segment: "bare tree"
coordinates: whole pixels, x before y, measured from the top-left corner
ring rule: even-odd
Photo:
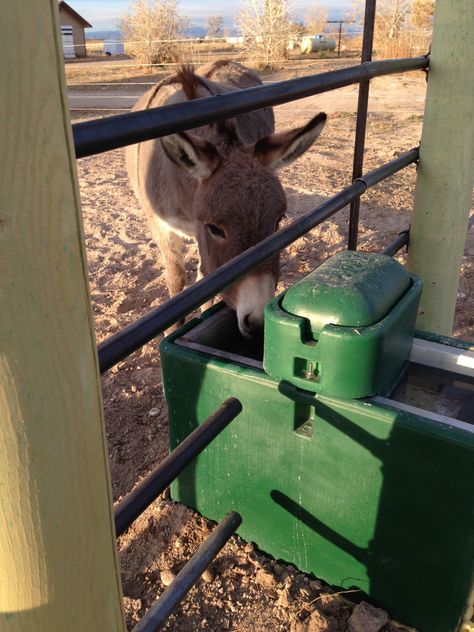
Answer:
[[[377,4],[377,26],[381,33],[386,37],[393,39],[398,37],[403,27],[406,23],[411,12],[412,0],[383,0]]]
[[[323,33],[328,19],[328,12],[326,8],[321,5],[317,3],[312,3],[311,9],[307,13],[305,22],[307,28],[307,32],[313,35]]]
[[[149,64],[153,64],[177,60],[178,50],[176,41],[180,36],[187,23],[186,19],[178,13],[177,0],[134,0],[129,11],[121,20],[121,28],[124,39],[128,41],[127,48],[134,57]]]
[[[414,0],[412,7],[411,20],[413,35],[415,40],[415,44],[412,48],[411,54],[422,54],[428,52],[432,34],[435,0]]]
[[[427,28],[431,28],[433,16],[434,14],[435,0],[414,0],[412,8],[412,17],[411,15],[412,22],[416,27]]]
[[[374,37],[374,47],[377,54],[383,57],[392,57],[409,55],[413,42],[413,34],[406,30],[409,25],[413,0],[377,0],[377,6]],[[354,21],[363,22],[365,0],[353,0],[352,7],[352,14]]]
[[[244,37],[245,47],[258,61],[261,66],[268,68],[287,57],[289,42],[293,35],[294,27],[290,17],[288,0],[244,0],[237,18],[237,22]]]
[[[221,37],[223,33],[223,29],[224,21],[222,16],[210,16],[207,18],[206,27],[207,35],[212,38],[216,38]]]

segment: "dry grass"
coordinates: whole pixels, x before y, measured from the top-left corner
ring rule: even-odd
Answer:
[[[176,53],[176,59],[173,63],[152,65],[141,64],[129,57],[126,61],[121,57],[117,59],[106,57],[102,54],[103,40],[87,40],[87,47],[90,57],[66,64],[66,76],[68,85],[127,82],[134,83],[142,81],[157,81],[170,72],[180,63],[191,63],[197,66],[207,62],[223,59],[231,59],[242,62],[251,67],[257,68],[261,67],[261,60],[242,48],[222,41],[202,40],[190,40],[180,43]],[[426,53],[428,46],[428,40],[426,34],[412,30],[401,33],[401,36],[393,41],[376,34],[374,49],[374,58],[392,58],[413,56]],[[304,74],[313,61],[325,59],[336,62],[338,58],[337,51],[315,52],[304,56],[298,51],[291,52],[287,60],[280,63],[277,70],[294,72],[293,76]],[[362,44],[362,36],[349,37],[344,34],[341,40],[341,65],[349,65],[359,58]],[[334,36],[337,42],[337,34]],[[127,45],[125,51],[127,57]]]
[[[157,81],[170,72],[170,68],[165,66],[159,68],[155,67],[151,68],[144,65],[136,64],[132,62],[128,63],[121,61],[106,63],[102,63],[104,58],[89,61],[96,62],[87,65],[78,63],[70,64],[65,65],[67,85],[72,85],[125,82],[136,83],[144,80],[149,81]]]
[[[425,54],[428,52],[431,36],[425,30],[415,29],[407,29],[406,31],[402,31],[397,38],[391,38],[385,37],[383,33],[375,32],[374,45],[374,50],[377,57],[382,58],[390,58],[411,57]]]
[[[86,39],[86,48],[88,57],[104,57],[103,51],[104,39]]]

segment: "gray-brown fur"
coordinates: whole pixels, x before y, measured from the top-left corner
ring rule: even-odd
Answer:
[[[322,114],[305,127],[274,135],[274,117],[271,109],[239,115],[228,121],[208,125],[188,132],[146,142],[127,148],[127,168],[133,188],[149,220],[153,234],[163,254],[170,293],[175,294],[182,290],[186,281],[182,252],[183,236],[194,237],[198,243],[200,259],[200,274],[207,274],[276,230],[286,208],[286,199],[280,183],[272,168],[298,156],[314,141],[327,118]],[[219,61],[201,67],[195,72],[188,66],[160,82],[145,94],[135,106],[135,111],[229,92],[262,84],[256,72],[237,63]],[[269,299],[278,277],[278,259],[274,258],[224,292],[224,299],[237,310],[240,330],[246,335],[261,324],[263,304]]]

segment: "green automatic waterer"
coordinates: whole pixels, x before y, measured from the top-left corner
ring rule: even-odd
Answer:
[[[267,305],[265,312],[264,368],[267,374],[279,381],[285,380],[305,390],[342,398],[357,398],[387,394],[392,390],[408,360],[413,336],[422,283],[414,275],[410,275],[396,260],[386,256],[369,253],[346,251],[336,255]]]
[[[243,516],[237,533],[267,553],[343,590],[358,591],[354,594],[388,610],[392,616],[422,632],[457,632],[474,599],[474,496],[471,489],[474,470],[474,347],[452,339],[412,331],[422,283],[390,258],[371,254],[347,252],[335,256],[271,303],[265,313],[264,349],[241,338],[234,313],[221,303],[185,325],[160,343],[163,383],[168,406],[170,449],[174,449],[229,397],[239,398],[243,410],[180,475],[171,486],[171,497],[218,522],[232,509]]]

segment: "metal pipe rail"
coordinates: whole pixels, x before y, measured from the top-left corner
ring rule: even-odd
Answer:
[[[198,99],[184,103],[176,104],[93,120],[73,125],[73,132],[76,156],[80,158],[174,133],[191,129],[243,113],[292,101],[364,81],[368,81],[374,77],[428,68],[429,56],[384,60],[366,63],[353,67],[241,90],[235,92]]]
[[[123,534],[139,515],[159,496],[193,459],[203,451],[228,425],[231,421],[237,417],[242,410],[242,403],[237,398],[228,398],[206,421],[187,436],[139,485],[120,502],[115,511],[115,525],[117,537]]]
[[[359,86],[359,90],[357,112],[353,164],[352,181],[356,179],[362,175],[365,142],[367,119],[370,81],[362,81]],[[366,0],[365,9],[362,54],[361,63],[370,62],[372,59],[372,55],[374,28],[376,11],[376,0]],[[356,198],[351,202],[350,209],[348,245],[348,249],[357,250],[358,231],[360,202],[360,198]]]
[[[211,535],[186,564],[173,581],[135,627],[132,632],[156,632],[162,625],[167,618],[180,603],[210,563],[214,559],[242,522],[241,516],[236,512],[230,512],[219,524]]]
[[[381,249],[380,254],[390,256],[394,256],[398,252],[404,247],[408,248],[409,244],[409,240],[410,230],[409,229],[400,232],[399,235],[382,250]]]
[[[112,336],[98,347],[100,371],[104,372],[145,344],[176,322],[187,315],[250,270],[276,254],[344,207],[354,199],[379,182],[418,160],[419,151],[416,147],[392,161],[358,179],[351,185],[290,225],[268,237],[185,290]]]

